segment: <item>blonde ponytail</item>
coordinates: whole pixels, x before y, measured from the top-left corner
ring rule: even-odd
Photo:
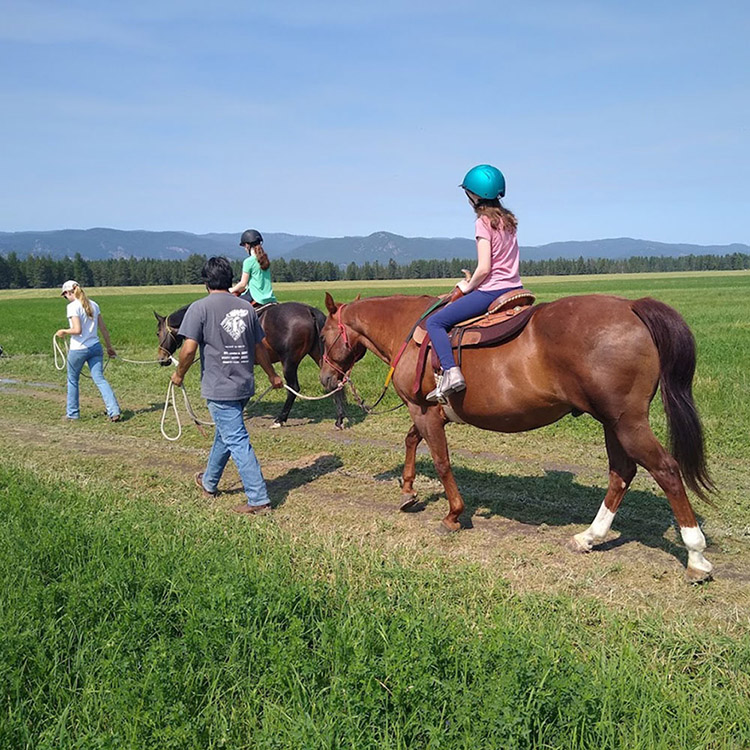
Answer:
[[[90,301],[87,296],[83,290],[80,286],[75,286],[72,291],[74,296],[76,300],[80,302],[87,316],[91,319],[93,319],[93,309]]]

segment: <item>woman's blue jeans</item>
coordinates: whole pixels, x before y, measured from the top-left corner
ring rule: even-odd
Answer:
[[[243,417],[243,412],[248,399],[236,401],[207,400],[208,409],[215,424],[215,438],[209,454],[207,465],[202,478],[204,488],[210,492],[216,492],[218,484],[228,461],[231,456],[236,466],[250,506],[262,506],[270,503],[266,486],[257,457],[251,445]]]
[[[103,374],[103,350],[101,344],[97,343],[93,346],[81,349],[72,349],[68,352],[67,365],[67,396],[66,417],[73,419],[78,419],[80,415],[79,404],[79,382],[81,373],[85,364],[88,363],[92,380],[99,390],[104,402],[108,416],[112,417],[120,414],[120,408],[113,391]]]
[[[511,288],[488,291],[476,290],[441,308],[427,318],[425,327],[430,336],[435,351],[440,361],[443,372],[457,365],[456,364],[448,334],[448,330],[457,323],[481,315],[486,312],[492,302],[504,293],[521,287],[511,287]]]

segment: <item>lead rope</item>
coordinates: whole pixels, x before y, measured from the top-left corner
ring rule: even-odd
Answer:
[[[175,387],[170,379],[168,387],[160,424],[160,430],[163,437],[169,441],[177,441],[182,435],[182,425],[176,403]],[[180,386],[182,391],[186,410],[200,431],[202,426],[215,426],[214,422],[200,420],[195,414],[184,386]],[[166,434],[165,424],[170,405],[174,413],[177,426],[177,433],[174,437]],[[343,384],[327,394],[319,397],[310,397],[299,393],[284,383],[284,388],[305,400],[313,401],[328,398],[343,388]],[[257,405],[274,387],[270,386],[246,405],[245,410],[246,411]]]
[[[67,340],[65,342],[65,352],[57,341],[57,338],[54,334],[52,338],[54,361],[55,370],[61,371],[66,368],[67,360],[67,354],[70,352]],[[110,357],[104,360],[102,368],[102,374],[106,369],[110,361]],[[81,374],[85,377],[90,378],[92,377],[81,369]],[[62,364],[58,364],[59,361]]]
[[[284,384],[285,389],[303,400],[312,401],[322,400],[331,397],[344,388],[346,384],[345,382],[340,382],[338,386],[333,390],[321,396],[315,397],[306,396],[296,391],[285,383]]]
[[[360,407],[369,415],[380,415],[397,410],[406,405],[404,401],[393,407],[379,411],[374,410],[377,405],[381,402],[387,392],[390,381],[390,373],[383,390],[372,406],[367,406],[367,405],[357,391],[351,379],[347,382],[355,399]]]
[[[58,342],[57,337],[53,336],[52,342],[53,346],[54,365],[56,370],[61,371],[66,368],[66,352],[70,351],[66,340],[64,352]],[[139,365],[156,364],[161,364],[161,360],[157,359],[149,360],[134,360],[117,355],[106,360],[103,365],[103,371],[111,359],[115,359],[122,362]],[[171,353],[169,357],[173,365],[177,365],[178,361]],[[82,372],[83,376],[90,377],[87,373]]]
[[[173,384],[170,379],[160,422],[160,431],[164,438],[170,441],[177,441],[182,435],[182,426],[177,407]],[[66,353],[69,349],[66,341],[64,351],[54,335],[52,339],[55,370],[61,371],[66,368],[67,361]],[[323,400],[334,395],[345,387],[346,382],[341,382],[333,391],[318,397],[307,396],[295,390],[285,383],[284,388],[299,398],[309,401]],[[179,386],[182,390],[185,406],[189,415],[200,431],[202,426],[215,426],[214,422],[200,420],[195,414],[184,386]],[[174,413],[177,425],[177,436],[171,436],[166,433],[165,424],[170,405]],[[118,356],[117,359],[124,362],[138,365],[151,364],[161,364],[160,360],[133,360]],[[270,385],[265,391],[248,403],[246,410],[256,405],[273,389]],[[180,362],[170,353],[171,362],[175,367]],[[110,360],[107,359],[103,366],[103,372]],[[90,376],[82,372],[86,377]]]
[[[66,368],[66,357],[65,353],[62,349],[57,341],[57,336],[53,334],[52,340],[54,360],[54,365],[56,370],[61,371]],[[59,359],[61,360],[61,364],[57,364]]]
[[[181,437],[182,431],[182,425],[176,403],[174,383],[170,380],[168,385],[164,407],[160,424],[160,430],[163,437],[169,441],[176,441]],[[201,428],[203,425],[208,426],[215,426],[214,422],[200,420],[195,414],[190,403],[185,386],[179,386],[182,391],[186,410],[200,431],[204,434]],[[174,437],[168,435],[165,430],[165,423],[170,404],[171,404],[175,417],[178,431]]]
[[[140,365],[151,364],[161,364],[161,361],[159,359],[149,360],[134,360],[130,359],[117,355],[116,359],[120,361],[132,364]],[[171,357],[173,364],[178,361]]]

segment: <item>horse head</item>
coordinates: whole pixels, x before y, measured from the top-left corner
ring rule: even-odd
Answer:
[[[157,320],[157,327],[158,347],[157,358],[161,366],[166,366],[171,364],[173,355],[179,346],[180,342],[177,332],[169,323],[169,316],[161,316],[154,310],[154,315]]]
[[[346,324],[342,318],[342,314],[346,305],[336,303],[330,294],[326,293],[325,301],[329,314],[321,333],[324,350],[320,376],[320,380],[324,387],[330,390],[334,389],[338,384],[347,379],[354,364],[366,354],[366,348],[361,337],[351,326]]]

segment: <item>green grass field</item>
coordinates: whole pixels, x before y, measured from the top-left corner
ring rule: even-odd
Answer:
[[[588,292],[655,297],[679,309],[696,336],[699,360],[693,393],[704,421],[709,466],[719,488],[714,507],[695,501],[710,545],[705,555],[716,565],[716,581],[694,588],[683,582],[685,555],[666,500],[654,482],[640,471],[602,550],[580,557],[564,549],[567,538],[590,523],[604,495],[607,468],[601,428],[590,418],[570,419],[531,433],[506,436],[453,425],[448,432],[456,476],[467,503],[466,530],[445,538],[433,533],[447,506],[427,453],[419,453],[417,485],[424,509],[411,515],[397,513],[404,435],[410,422],[404,410],[367,417],[350,402],[348,430],[333,431],[333,407],[328,401],[296,403],[288,428],[269,430],[284,395],[274,392],[250,410],[249,428],[276,509],[272,518],[241,519],[226,512],[242,495],[230,466],[218,500],[208,503],[194,493],[190,475],[202,467],[211,440],[190,426],[177,444],[161,439],[159,425],[170,368],[113,361],[106,372],[124,409],[124,422],[110,425],[93,384],[83,379],[80,424],[64,424],[64,374],[53,369],[51,336],[64,322],[64,303],[54,290],[0,291],[0,489],[0,687],[0,748],[750,748],[750,524],[747,374],[750,370],[750,272],[528,279],[541,301]],[[152,360],[156,352],[154,309],[163,315],[202,295],[198,287],[93,290],[121,356]],[[386,282],[277,285],[277,296],[322,306],[326,289],[341,301],[371,294],[443,292],[447,282]],[[388,368],[369,354],[353,371],[358,390],[370,401],[379,393]],[[319,396],[317,369],[310,360],[300,370],[303,391]],[[652,409],[654,429],[663,438],[664,422],[658,397]],[[201,413],[196,371],[186,385]],[[391,393],[383,406],[399,403]]]

